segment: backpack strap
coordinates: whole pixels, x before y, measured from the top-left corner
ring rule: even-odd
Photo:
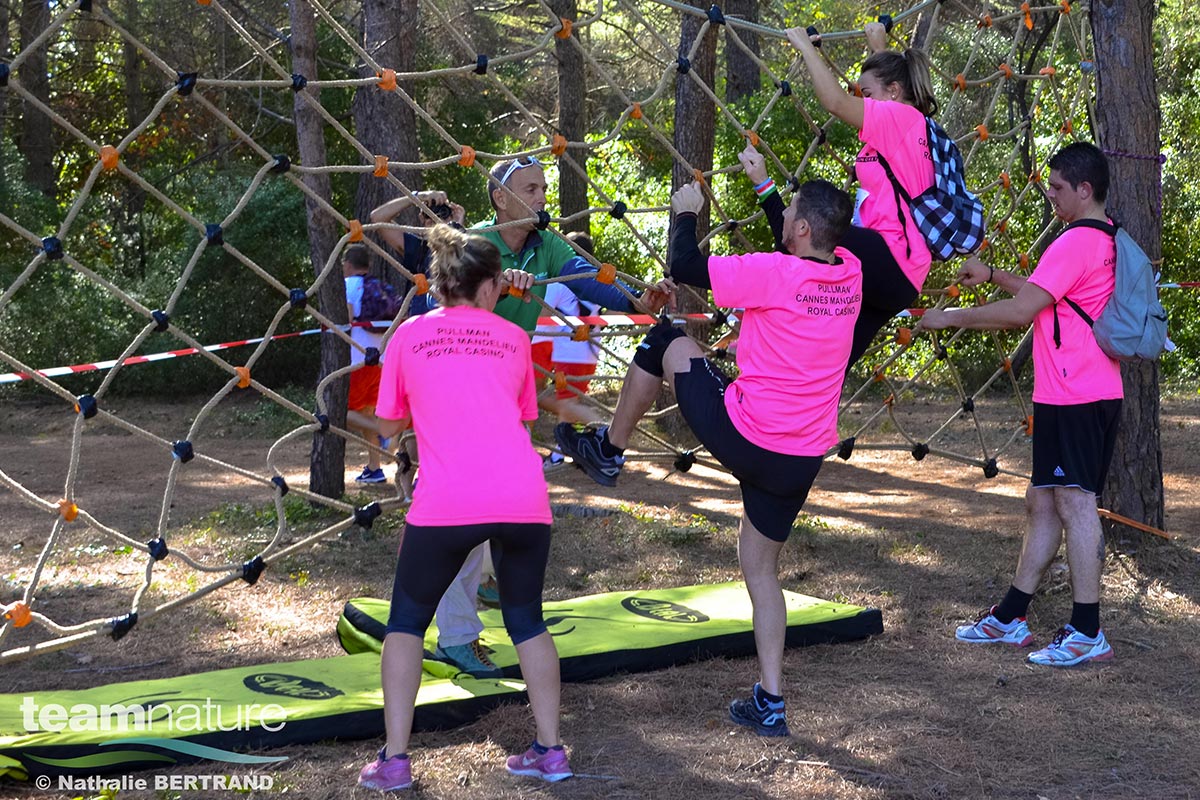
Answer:
[[[1069,223],[1059,235],[1069,230],[1077,228],[1089,228],[1102,231],[1115,237],[1119,225],[1097,220],[1086,218]],[[1074,301],[1064,296],[1063,300],[1086,322],[1089,328],[1094,327],[1094,320]],[[1054,328],[1053,337],[1056,349],[1061,349],[1061,339],[1057,303],[1054,308]]]
[[[907,226],[903,212],[903,208],[911,205],[911,197],[899,182],[887,161],[882,154],[877,152],[877,158],[879,163],[884,170],[893,188],[897,209],[898,220],[905,237],[906,249],[906,257],[911,257],[911,246],[908,239]]]

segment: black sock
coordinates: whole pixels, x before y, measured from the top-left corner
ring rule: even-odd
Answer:
[[[544,755],[550,748],[541,744],[535,739],[530,747],[539,755]]]
[[[1081,603],[1075,602],[1073,605],[1070,624],[1080,633],[1090,638],[1095,638],[1098,634],[1100,629],[1099,618],[1099,603]]]
[[[606,426],[600,438],[600,450],[605,457],[611,458],[623,455],[625,449],[614,446],[609,438],[609,432]]]
[[[1007,593],[993,613],[997,620],[1004,624],[1008,624],[1018,617],[1025,617],[1033,595],[1025,593],[1014,586],[1010,586]]]
[[[785,701],[782,695],[775,695],[768,692],[762,688],[761,684],[755,684],[755,691],[756,699],[761,700],[764,706],[767,703],[781,704]]]

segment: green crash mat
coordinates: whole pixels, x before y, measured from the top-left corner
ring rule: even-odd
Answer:
[[[332,738],[362,739],[384,734],[379,654],[366,653],[327,659],[270,664],[69,691],[41,691],[0,695],[0,775],[21,779],[41,775],[93,775],[159,767],[204,759],[245,765],[287,761],[286,749],[252,757],[236,751],[278,748]],[[440,663],[426,661],[413,727],[417,730],[446,729],[471,722],[500,703],[525,699],[521,681],[474,679]]]
[[[543,603],[544,618],[558,648],[563,681],[582,681],[624,672],[647,671],[716,656],[736,657],[754,655],[755,648],[751,620],[752,608],[743,582],[600,594]],[[860,639],[882,633],[882,619],[879,610],[823,600],[785,591],[788,619],[786,646],[795,647]],[[348,653],[380,651],[390,604],[382,600],[361,598],[348,601],[338,625],[339,639]],[[486,610],[479,614],[485,627],[480,641],[493,650],[492,659],[508,678],[520,676],[515,650],[507,636],[499,610]],[[436,648],[437,630],[431,626],[424,644],[431,651]]]

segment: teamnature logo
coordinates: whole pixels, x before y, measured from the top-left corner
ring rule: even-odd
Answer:
[[[690,624],[700,623],[709,621],[709,617],[703,613],[679,604],[664,600],[632,596],[622,600],[621,605],[627,610],[637,615],[662,622]]]

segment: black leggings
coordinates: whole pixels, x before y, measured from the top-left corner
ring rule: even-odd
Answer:
[[[902,270],[879,233],[871,229],[853,226],[839,243],[861,260],[863,279],[863,299],[860,313],[856,322],[847,371],[852,367],[869,347],[879,330],[898,313],[910,307],[919,294]]]
[[[489,523],[461,526],[424,526],[407,524],[397,563],[387,631],[408,633],[423,638],[442,597],[471,551],[482,542],[490,540],[499,589],[501,608],[505,626],[514,645],[533,638],[546,630],[542,615],[542,592],[550,542],[551,525],[531,523]]]

